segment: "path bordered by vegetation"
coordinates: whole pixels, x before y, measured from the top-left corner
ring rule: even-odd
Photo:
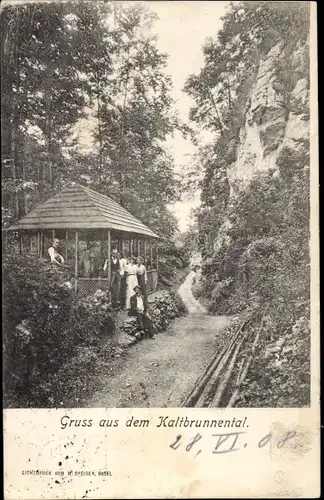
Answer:
[[[93,395],[86,407],[179,407],[194,385],[196,380],[204,370],[215,350],[221,349],[227,339],[222,334],[231,322],[231,318],[219,316],[208,316],[204,309],[192,295],[191,286],[195,273],[190,272],[179,291],[188,309],[189,315],[176,319],[165,332],[157,335],[155,339],[144,340],[131,348],[126,360],[121,361],[120,367],[117,366],[114,375],[107,377],[107,383],[103,383],[104,388]]]

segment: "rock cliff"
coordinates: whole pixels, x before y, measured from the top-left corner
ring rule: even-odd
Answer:
[[[240,131],[239,144],[237,148],[236,161],[227,167],[227,176],[230,189],[228,207],[234,206],[241,192],[248,188],[252,181],[265,174],[272,175],[274,179],[280,175],[280,168],[281,160],[291,151],[293,156],[305,154],[305,144],[309,139],[310,124],[309,119],[309,46],[308,42],[300,44],[292,51],[288,51],[283,48],[282,42],[274,46],[260,63],[256,78],[248,100],[244,124]],[[230,241],[229,233],[233,225],[229,217],[225,217],[214,243],[214,251],[219,251],[222,246]]]

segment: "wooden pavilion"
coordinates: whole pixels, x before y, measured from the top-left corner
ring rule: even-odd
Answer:
[[[158,251],[156,243],[159,236],[112,199],[95,191],[81,185],[77,184],[65,188],[58,194],[37,207],[15,224],[7,229],[19,233],[20,252],[29,252],[49,260],[48,249],[54,238],[58,238],[61,244],[58,252],[65,258],[65,262],[74,269],[75,283],[75,288],[81,296],[89,295],[99,289],[109,291],[111,278],[110,269],[111,249],[116,248],[122,253],[126,252],[130,255],[142,256],[147,269],[148,279],[147,289],[148,293],[156,290],[158,279]],[[79,272],[80,252],[90,248],[97,251],[98,274],[94,277],[82,277]],[[103,275],[103,263],[108,258],[108,271]],[[64,252],[61,248],[64,239]]]

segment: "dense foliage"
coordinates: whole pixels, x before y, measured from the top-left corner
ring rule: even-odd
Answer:
[[[98,290],[94,295],[81,299],[65,284],[69,275],[39,260],[30,260],[24,257],[7,255],[3,263],[4,285],[3,316],[3,349],[5,393],[3,406],[16,408],[27,407],[41,407],[80,406],[85,402],[91,392],[98,389],[104,374],[110,375],[113,360],[125,355],[125,348],[133,343],[120,341],[120,333],[135,335],[138,331],[136,318],[130,318],[120,327],[106,293]],[[162,332],[175,317],[185,313],[185,308],[179,296],[172,290],[162,292],[150,304],[150,312],[156,334]]]
[[[194,125],[206,128],[214,133],[214,142],[201,148],[201,161],[203,165],[203,178],[200,184],[202,191],[202,204],[196,214],[197,239],[204,258],[199,294],[208,301],[210,311],[219,314],[234,314],[248,310],[255,314],[256,329],[264,316],[271,318],[262,329],[260,345],[241,404],[251,406],[296,406],[309,404],[309,351],[310,333],[308,321],[310,288],[309,263],[309,141],[306,137],[295,142],[294,146],[284,146],[277,155],[276,165],[266,173],[257,173],[244,190],[229,181],[228,171],[237,159],[238,148],[260,62],[264,60],[272,47],[281,43],[281,58],[276,63],[276,88],[280,90],[287,113],[299,114],[303,120],[309,120],[309,103],[296,99],[291,93],[299,79],[307,77],[308,64],[292,67],[292,54],[299,47],[306,46],[303,53],[307,54],[309,6],[306,2],[233,2],[223,20],[223,26],[214,40],[208,40],[203,48],[205,64],[200,73],[189,77],[185,90],[195,101],[190,114]],[[280,142],[268,128],[260,136],[265,156],[278,148]],[[273,354],[279,352],[277,342],[281,345],[288,343],[289,348],[278,360]],[[265,110],[261,106],[258,112],[261,117]],[[295,346],[290,349],[294,338]]]
[[[159,248],[160,255],[159,260],[159,273],[162,278],[161,279],[165,278],[173,283],[177,278],[178,274],[187,269],[189,262],[189,253],[187,248],[177,246],[172,242],[164,241],[160,243]]]
[[[106,297],[96,297],[86,301],[78,300],[74,292],[65,285],[66,277],[62,272],[40,261],[17,256],[5,256],[3,263],[4,288],[3,293],[3,336],[5,399],[5,406],[21,407],[28,406],[44,407],[59,405],[65,394],[70,394],[72,402],[74,393],[83,393],[87,388],[87,381],[91,372],[95,367],[95,359],[102,339],[109,343],[109,339],[114,332],[114,318]]]
[[[180,125],[170,96],[171,82],[166,72],[167,55],[158,51],[156,39],[151,33],[155,17],[145,5],[116,2],[97,2],[92,0],[11,5],[1,10],[1,83],[2,87],[1,136],[2,202],[3,223],[6,227],[68,184],[79,182],[113,198],[161,236],[159,252],[162,272],[171,280],[175,277],[175,268],[186,266],[185,252],[176,251],[172,238],[177,229],[177,221],[167,207],[179,197],[181,184],[173,169],[173,161],[163,144]],[[97,369],[102,336],[105,340],[105,355],[109,356],[113,350],[108,338],[115,328],[109,304],[96,297],[91,301],[81,301],[61,283],[71,277],[38,261],[7,254],[4,263],[4,326],[6,405],[59,405],[69,395],[72,402],[86,386],[90,374]]]

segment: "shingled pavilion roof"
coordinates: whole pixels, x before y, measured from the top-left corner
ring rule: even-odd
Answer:
[[[159,236],[150,229],[119,204],[110,198],[95,191],[78,184],[64,188],[60,193],[49,199],[37,207],[15,224],[8,229],[11,230],[31,230],[62,229],[108,229],[136,234],[156,238]]]

